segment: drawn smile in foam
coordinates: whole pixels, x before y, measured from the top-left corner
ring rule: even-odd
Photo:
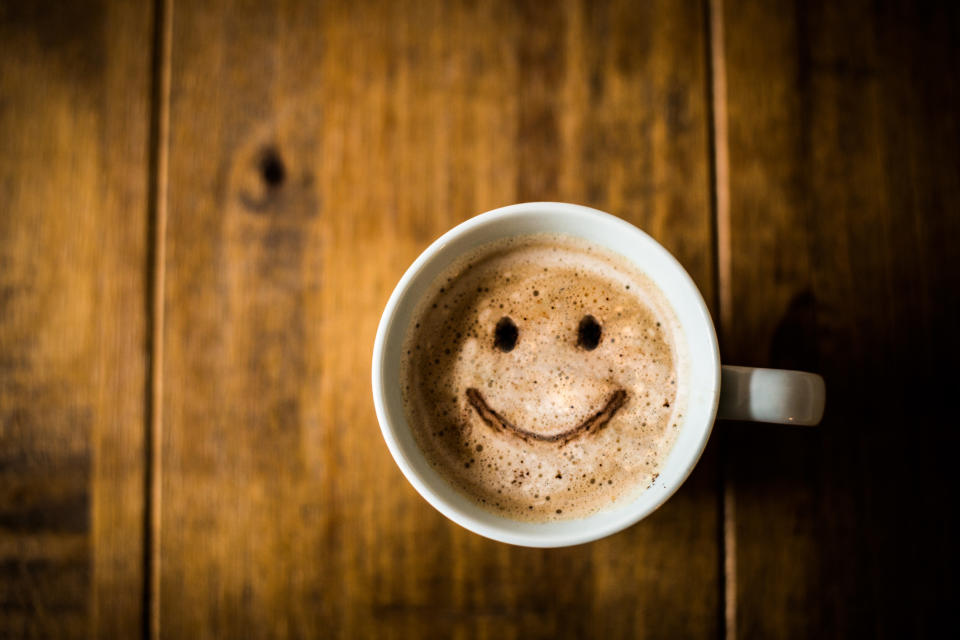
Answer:
[[[626,392],[622,389],[615,391],[610,397],[603,409],[574,428],[558,433],[546,435],[526,430],[515,426],[492,409],[488,405],[479,391],[474,388],[469,388],[466,393],[469,401],[483,421],[488,425],[497,429],[511,432],[525,440],[532,439],[547,442],[560,442],[565,443],[581,435],[592,432],[596,432],[605,427],[610,420],[625,402]]]

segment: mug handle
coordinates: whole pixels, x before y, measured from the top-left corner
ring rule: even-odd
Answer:
[[[825,404],[825,384],[823,378],[816,374],[798,371],[723,365],[721,369],[721,389],[718,413],[719,419],[816,426],[822,418]]]

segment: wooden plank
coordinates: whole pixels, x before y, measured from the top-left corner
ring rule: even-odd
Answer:
[[[518,637],[598,634],[612,637],[717,636],[719,627],[716,483],[709,461],[668,505],[640,526],[597,544],[556,551],[520,549],[491,542],[461,530],[436,513],[406,484],[382,443],[369,392],[369,361],[375,328],[388,294],[410,261],[437,235],[471,215],[522,199],[565,199],[600,206],[642,225],[677,253],[712,298],[704,27],[700,5],[567,2],[558,9],[514,2],[335,2],[184,6],[174,12],[165,348],[160,613],[164,637]]]
[[[828,404],[823,426],[813,430],[730,424],[727,450],[734,498],[736,635],[744,637],[925,637],[954,624],[948,617],[956,564],[955,500],[947,476],[957,444],[946,366],[960,355],[956,324],[960,275],[955,263],[960,230],[960,148],[957,35],[960,21],[955,4],[914,3],[729,3],[725,15],[728,89],[731,226],[730,277],[733,322],[724,327],[725,356],[740,363],[821,370],[827,380]]]
[[[0,13],[0,313],[0,637],[135,637],[141,629],[143,571],[145,327],[148,156],[152,13],[150,6],[75,6],[69,2],[3,3]]]

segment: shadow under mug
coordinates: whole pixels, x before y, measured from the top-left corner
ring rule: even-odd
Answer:
[[[650,515],[684,483],[703,452],[716,418],[814,426],[821,420],[826,393],[822,377],[812,373],[720,365],[716,332],[702,295],[683,267],[667,250],[640,229],[612,215],[579,205],[545,202],[509,205],[471,218],[442,235],[416,259],[399,281],[385,308],[376,334],[372,364],[372,385],[375,408],[385,442],[401,471],[423,498],[452,521],[480,535],[506,543],[534,547],[560,547],[589,542],[615,533]],[[576,236],[624,257],[656,284],[674,310],[690,357],[685,375],[688,400],[676,440],[652,485],[637,495],[584,518],[549,522],[517,521],[484,509],[456,489],[425,459],[407,422],[401,395],[400,368],[403,341],[417,306],[436,278],[456,259],[479,246],[502,238],[538,233],[558,233]]]

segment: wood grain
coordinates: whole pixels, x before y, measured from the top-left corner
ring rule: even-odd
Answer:
[[[819,429],[786,429],[744,425],[727,426],[729,466],[735,501],[737,635],[744,637],[927,637],[947,627],[956,563],[956,504],[948,477],[957,444],[949,368],[960,354],[956,324],[960,275],[956,263],[960,226],[960,146],[957,39],[960,21],[955,4],[782,2],[728,3],[725,18],[728,84],[731,232],[730,293],[735,321],[724,328],[724,356],[739,363],[821,370],[828,383],[827,415]]]
[[[151,7],[45,2],[0,4],[0,302],[0,637],[135,637],[140,631],[142,606],[144,388],[146,364],[145,311]]]
[[[710,459],[670,503],[641,525],[591,546],[551,551],[520,549],[490,542],[451,525],[414,493],[393,464],[379,434],[369,389],[369,364],[375,328],[387,296],[406,266],[432,239],[456,223],[483,210],[525,199],[562,199],[598,206],[640,224],[675,252],[711,298],[713,273],[710,225],[704,26],[700,4],[565,3],[554,9],[534,2],[349,2],[243,5],[214,2],[175,7],[173,28],[169,208],[166,269],[160,615],[164,637],[576,637],[714,637],[719,634],[718,517],[715,476]]]

